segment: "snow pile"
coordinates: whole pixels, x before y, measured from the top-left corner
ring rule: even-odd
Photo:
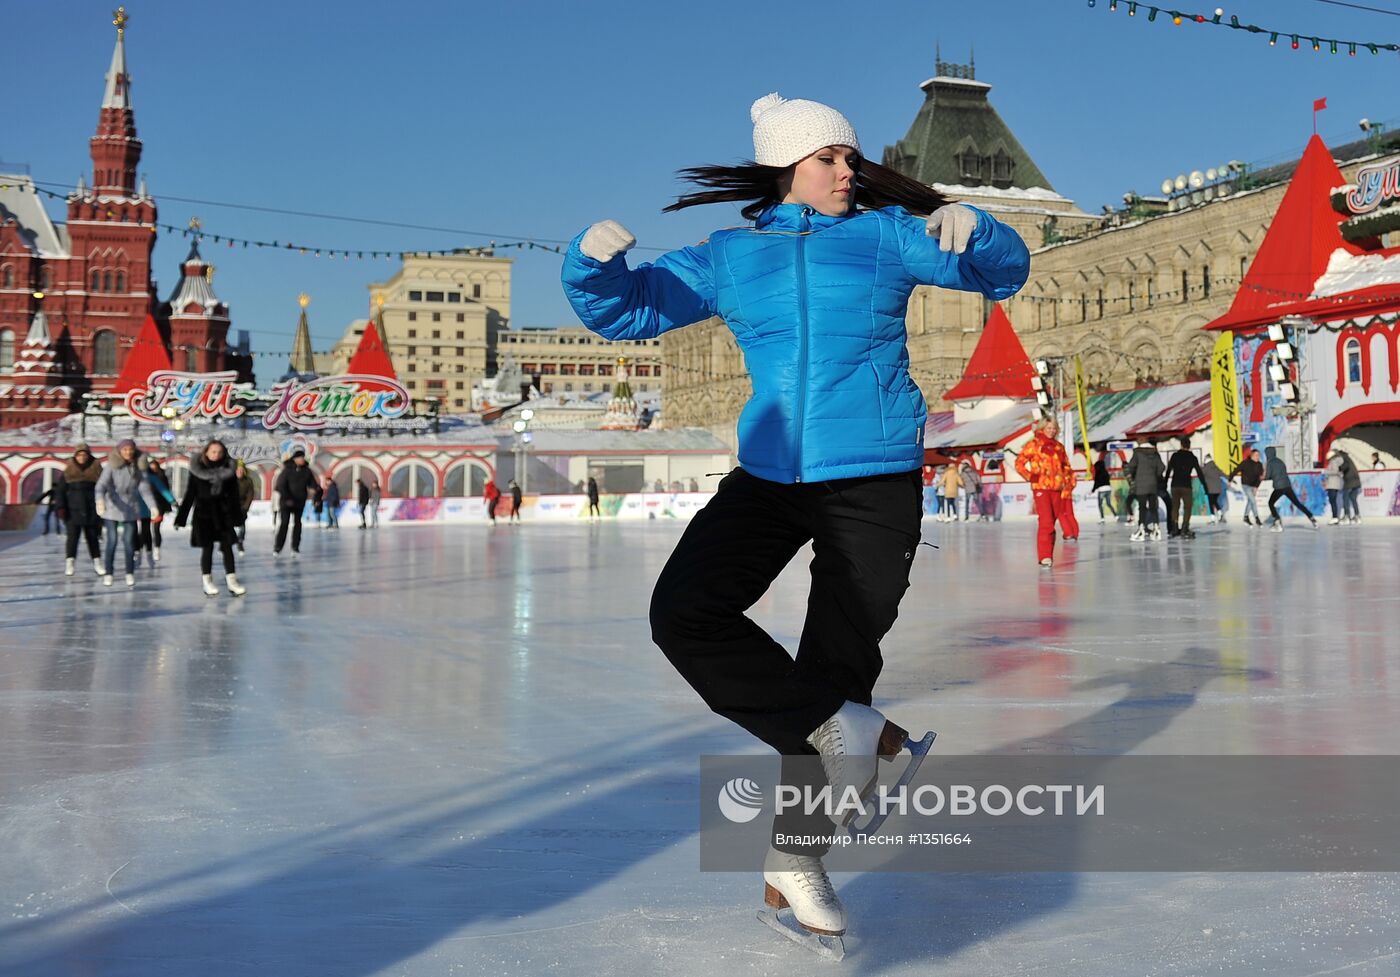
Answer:
[[[1344,294],[1374,287],[1389,285],[1400,285],[1400,254],[1376,254],[1354,255],[1342,249],[1335,249],[1330,257],[1326,271],[1314,284],[1313,295],[1320,297]]]

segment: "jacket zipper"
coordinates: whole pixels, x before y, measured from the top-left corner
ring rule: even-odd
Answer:
[[[800,212],[801,222],[797,239],[797,261],[799,316],[799,351],[800,363],[797,419],[797,470],[795,480],[799,484],[802,480],[802,455],[803,433],[805,426],[805,404],[808,364],[808,313],[806,287],[805,248],[805,237],[810,228],[808,217],[812,212],[811,208],[803,207]]]

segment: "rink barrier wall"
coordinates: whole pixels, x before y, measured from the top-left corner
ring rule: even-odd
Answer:
[[[486,504],[482,497],[382,499],[378,507],[381,526],[425,524],[470,524],[486,522]],[[687,520],[714,496],[711,492],[607,494],[600,496],[599,507],[603,519],[638,520]],[[1027,483],[986,484],[971,506],[973,519],[985,512],[1001,520],[1033,519],[1033,493]],[[1400,517],[1400,470],[1363,471],[1359,505],[1362,518]],[[525,495],[521,509],[521,521],[554,522],[579,521],[588,519],[588,503],[585,495]],[[1321,473],[1310,472],[1291,475],[1294,490],[1315,517],[1331,515]],[[43,506],[25,504],[0,506],[0,531],[42,531]],[[1097,521],[1097,499],[1088,482],[1080,482],[1073,494],[1074,512],[1082,520]],[[271,501],[255,500],[249,512],[249,528],[274,526],[275,510]],[[342,501],[337,512],[342,526],[359,526],[360,510],[356,501]],[[1226,515],[1233,520],[1241,519],[1245,507],[1241,486],[1233,486]],[[938,499],[933,486],[924,487],[924,514],[929,518],[938,512]],[[1126,482],[1113,480],[1114,507],[1121,513],[1126,499]],[[1257,505],[1263,517],[1268,518],[1267,501],[1272,486],[1266,481],[1258,492]],[[511,516],[512,502],[507,494],[498,503],[497,520],[504,523]],[[1209,511],[1199,483],[1195,483],[1195,515]],[[308,502],[302,519],[314,526],[325,521]],[[1280,511],[1286,516],[1295,514],[1286,503]],[[958,496],[960,518],[964,500]]]

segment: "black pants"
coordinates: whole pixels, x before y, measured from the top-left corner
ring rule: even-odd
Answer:
[[[1158,522],[1158,494],[1152,493],[1150,494],[1142,494],[1135,496],[1138,510],[1138,519],[1140,527],[1155,527]]]
[[[274,552],[280,552],[286,540],[289,522],[293,523],[291,539],[291,545],[294,552],[299,551],[302,531],[302,505],[294,508],[281,507],[279,514],[279,521],[274,544]]]
[[[848,700],[868,705],[883,663],[878,643],[895,621],[920,536],[922,485],[919,471],[806,484],[776,484],[737,469],[722,479],[715,496],[691,521],[657,580],[649,611],[653,638],[672,664],[715,713],[730,719],[786,756],[814,753],[804,739]],[[814,546],[807,612],[796,658],[745,614],[809,540]],[[798,819],[780,830],[802,833]],[[832,822],[817,814],[817,824],[830,831]]]
[[[1172,510],[1169,524],[1174,524],[1179,532],[1184,533],[1189,531],[1194,499],[1192,486],[1172,487],[1171,492],[1171,500]]]
[[[217,545],[221,551],[224,570],[226,574],[232,574],[236,572],[236,566],[233,552],[234,540],[232,533],[228,533],[216,540],[207,540],[202,544],[201,553],[201,574],[208,575],[212,573],[214,547]]]
[[[154,548],[160,548],[162,544],[161,524],[151,519],[143,519],[138,521],[138,531],[136,547],[137,551],[150,551]]]
[[[489,520],[494,523],[496,519],[496,511],[499,501],[499,497],[493,497],[487,504],[487,512]],[[362,527],[364,523],[364,510],[362,507]]]
[[[1297,497],[1290,486],[1289,488],[1275,488],[1269,497],[1268,506],[1273,520],[1281,522],[1281,517],[1276,506],[1279,499],[1287,499],[1301,513],[1312,522],[1313,518],[1311,514]]]
[[[594,499],[590,499],[588,505],[588,512],[589,516],[600,516],[600,510],[598,500]]]
[[[80,537],[85,537],[90,557],[95,559],[100,556],[98,537],[98,527],[94,525],[82,525],[76,520],[69,520],[67,525],[66,558],[76,558]]]

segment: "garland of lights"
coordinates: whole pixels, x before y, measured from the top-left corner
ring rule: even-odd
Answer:
[[[1313,52],[1320,52],[1323,44],[1328,45],[1331,54],[1339,54],[1339,46],[1346,46],[1348,56],[1355,57],[1358,47],[1364,48],[1376,56],[1382,51],[1400,52],[1400,46],[1395,43],[1374,42],[1323,37],[1303,31],[1265,27],[1253,24],[1242,24],[1237,16],[1232,15],[1225,22],[1223,8],[1216,7],[1211,15],[1156,6],[1136,0],[1107,0],[1108,12],[1115,12],[1121,4],[1127,6],[1128,17],[1135,17],[1140,7],[1146,9],[1148,22],[1155,21],[1159,13],[1165,14],[1177,26],[1187,23],[1219,27],[1256,34],[1268,34],[1270,47],[1277,46],[1280,36],[1288,37],[1292,50],[1299,50],[1301,41],[1310,41]],[[1088,0],[1088,7],[1097,7],[1097,0]]]
[[[492,251],[506,249],[539,250],[559,254],[564,254],[564,248],[527,238],[503,242],[493,240],[488,246],[471,248],[384,250],[374,250],[318,247],[290,242],[253,240],[218,234],[210,234],[200,229],[157,222],[139,224],[149,229],[153,235],[158,230],[164,230],[200,240],[209,239],[218,244],[226,244],[228,248],[243,247],[269,248],[294,251],[301,255],[311,254],[315,257],[339,258],[402,260],[411,256],[450,256],[464,252],[473,256],[489,256]],[[38,186],[31,181],[23,184],[0,183],[0,190],[13,189],[29,190],[55,200],[68,200],[70,194],[57,192]]]

